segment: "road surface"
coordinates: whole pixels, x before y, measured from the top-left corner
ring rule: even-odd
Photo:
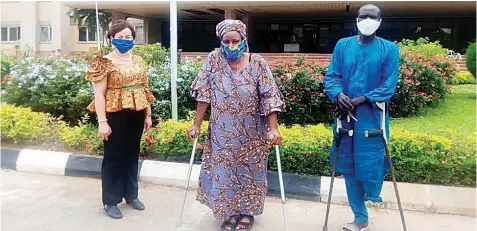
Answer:
[[[130,230],[153,231],[211,231],[220,230],[220,221],[215,220],[208,209],[195,201],[195,191],[190,192],[186,206],[184,217],[185,224],[177,228],[178,218],[183,196],[183,189],[141,183],[140,190],[140,198],[146,205],[146,211],[136,211],[123,204],[119,205],[125,218],[118,220],[111,219],[104,214],[100,200],[101,190],[101,182],[97,179],[23,173],[7,170],[1,170],[1,231],[115,231]],[[471,217],[413,212],[405,212],[409,231],[422,231],[426,230],[441,231],[472,231],[476,230],[475,217]],[[287,207],[290,231],[320,231],[323,223],[326,204],[299,200],[287,200]],[[265,214],[257,218],[253,231],[279,231],[284,230],[281,203],[278,198],[268,197],[266,201]],[[402,230],[398,211],[389,211],[370,209],[371,226],[369,230],[382,231],[398,231]],[[350,209],[345,206],[332,205],[331,209],[329,231],[340,231],[343,223],[353,220]]]

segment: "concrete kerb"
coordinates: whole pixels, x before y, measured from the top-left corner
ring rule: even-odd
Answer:
[[[1,167],[18,171],[69,176],[100,178],[102,157],[78,154],[24,149],[17,149],[1,148]],[[476,216],[476,188],[469,188],[431,185],[403,183],[398,183],[399,190],[405,210],[421,211],[431,213],[439,213],[470,216]],[[140,161],[138,177],[140,181],[176,187],[184,187],[189,164],[146,160]],[[306,176],[288,173],[283,173],[284,186],[287,198],[326,202],[328,197],[330,177]],[[397,209],[397,205],[392,182],[385,182],[382,190],[383,203],[369,206],[382,208]],[[344,179],[337,178],[334,185],[332,201],[335,204],[348,204]],[[269,189],[269,195],[280,196],[278,176],[277,172],[268,172],[267,176]],[[197,188],[200,170],[200,165],[195,164],[191,176],[191,188]]]

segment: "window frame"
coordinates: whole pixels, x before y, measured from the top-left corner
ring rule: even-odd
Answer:
[[[136,33],[136,37],[135,42],[138,44],[146,44],[147,42],[146,36],[145,29],[144,25],[137,25],[133,26],[134,30]],[[142,27],[142,35],[144,40],[142,41],[137,40],[138,36],[138,35],[137,31],[138,33],[137,27]]]
[[[97,37],[95,40],[89,40],[89,36],[90,36],[89,32],[93,27],[96,35],[96,27],[80,26],[77,27],[78,35],[77,39],[78,43],[85,44],[90,44],[99,42]],[[86,41],[81,41],[80,38],[80,30],[83,28],[85,28],[86,34]],[[99,41],[102,42],[103,42],[104,37],[103,39],[103,35],[102,30],[100,27],[99,33],[100,33],[99,37],[100,37]]]
[[[6,40],[4,41],[3,41],[0,36],[0,42],[3,43],[20,43],[21,41],[21,26],[19,25],[1,25],[0,27],[1,29],[6,28],[7,30]],[[12,27],[17,29],[17,40],[10,40],[10,35]]]
[[[46,25],[40,25],[40,29],[39,42],[41,44],[48,44],[52,43],[52,26],[50,25],[44,24]],[[43,28],[45,27],[49,28],[48,33],[48,39],[50,40],[46,41],[42,41],[41,38],[42,28]]]

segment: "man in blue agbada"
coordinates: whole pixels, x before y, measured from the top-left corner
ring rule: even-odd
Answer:
[[[377,6],[371,4],[361,7],[358,13],[357,24],[359,35],[339,40],[334,50],[330,65],[325,78],[325,87],[328,97],[338,106],[340,111],[351,112],[357,120],[341,118],[343,128],[354,130],[353,136],[343,136],[338,155],[337,172],[344,174],[349,204],[354,214],[354,222],[345,225],[342,229],[351,231],[360,230],[366,230],[368,226],[368,213],[366,208],[365,201],[377,203],[382,201],[380,195],[385,175],[389,172],[390,168],[385,159],[385,147],[381,137],[366,137],[365,131],[380,129],[382,111],[376,106],[376,102],[385,102],[387,106],[394,93],[398,82],[399,64],[399,49],[396,44],[378,37],[375,34],[380,25],[381,19],[381,11]],[[386,137],[389,137],[389,118],[386,110]],[[333,157],[335,153],[334,144],[329,157]],[[333,158],[330,158],[331,162],[333,166]],[[337,127],[336,120],[334,126]]]

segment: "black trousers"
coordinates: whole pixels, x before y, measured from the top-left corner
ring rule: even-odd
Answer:
[[[101,176],[102,180],[102,201],[104,205],[116,205],[122,202],[123,198],[127,200],[137,199],[138,195],[138,161],[140,150],[140,143],[144,127],[145,111],[122,110],[117,112],[107,113],[108,124],[111,128],[112,132],[108,138],[108,141],[104,141],[104,156],[102,164]]]

